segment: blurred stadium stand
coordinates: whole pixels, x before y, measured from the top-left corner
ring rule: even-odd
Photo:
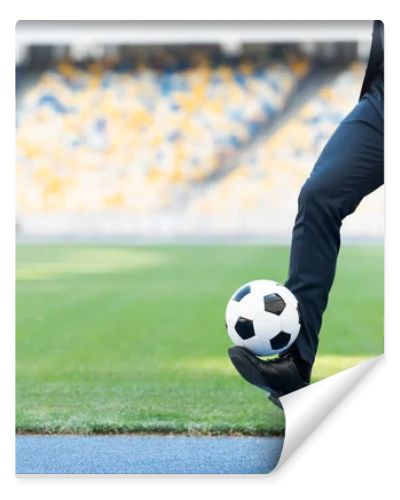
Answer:
[[[17,90],[17,210],[19,235],[28,235],[166,237],[250,237],[288,239],[296,210],[297,194],[323,146],[337,125],[356,103],[365,65],[359,43],[349,42],[235,44],[231,44],[115,45],[55,44],[51,46],[28,43],[20,50],[16,76]],[[383,232],[383,196],[381,190],[364,201],[358,213],[345,224],[346,234],[353,237],[380,237]]]

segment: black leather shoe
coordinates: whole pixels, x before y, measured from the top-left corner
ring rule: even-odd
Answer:
[[[260,359],[244,347],[235,346],[228,349],[229,356],[233,364],[242,377],[250,383],[268,392],[270,400],[280,407],[279,398],[290,393],[309,385],[310,379],[305,380],[301,377],[300,372],[294,357],[289,353],[277,358],[266,361]]]

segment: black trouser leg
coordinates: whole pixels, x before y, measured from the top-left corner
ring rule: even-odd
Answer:
[[[340,246],[340,229],[344,218],[353,212],[363,198],[383,184],[383,123],[376,112],[376,120],[370,118],[375,116],[373,106],[367,99],[363,99],[343,122],[339,126],[323,150],[310,176],[300,192],[298,212],[293,230],[289,274],[286,285],[295,295],[299,302],[302,325],[298,339],[295,344],[302,359],[312,365],[316,354],[323,313],[326,307],[330,290],[334,279],[338,254]]]

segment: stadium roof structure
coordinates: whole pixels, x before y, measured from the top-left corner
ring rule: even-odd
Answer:
[[[16,28],[16,36],[17,46],[35,45],[122,44],[152,45],[159,44],[220,44],[230,46],[246,43],[287,42],[367,42],[371,39],[372,21],[18,21]]]

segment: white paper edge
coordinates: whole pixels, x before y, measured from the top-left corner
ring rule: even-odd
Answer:
[[[293,454],[312,433],[364,377],[371,370],[383,359],[383,354],[366,361],[356,366],[334,375],[280,398],[284,410],[286,423],[284,444],[279,461],[273,472],[277,471]]]

